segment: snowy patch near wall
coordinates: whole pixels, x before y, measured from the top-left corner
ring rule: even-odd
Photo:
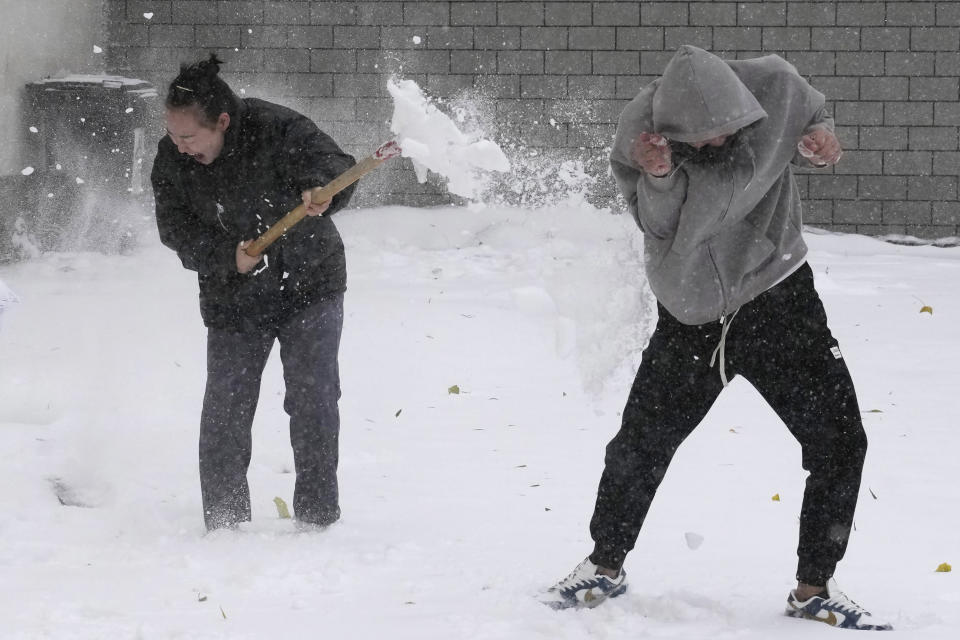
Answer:
[[[492,172],[505,172],[510,170],[510,162],[496,143],[477,134],[465,133],[425,95],[415,81],[390,78],[387,86],[395,104],[390,127],[403,151],[402,155],[411,159],[420,182],[426,182],[428,170],[446,178],[449,192],[470,199],[476,199],[489,186]]]

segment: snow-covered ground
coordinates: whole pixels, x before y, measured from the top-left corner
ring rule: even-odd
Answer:
[[[253,521],[241,531],[203,535],[195,443],[204,379],[204,332],[197,308],[195,275],[182,269],[175,255],[153,239],[130,256],[63,252],[0,268],[0,277],[20,299],[3,312],[0,350],[0,638],[261,638],[482,639],[667,638],[808,639],[847,633],[781,615],[795,567],[796,530],[803,480],[798,446],[750,386],[738,378],[678,454],[627,564],[631,591],[595,610],[555,612],[536,602],[536,593],[570,571],[592,548],[587,530],[606,442],[613,436],[639,354],[651,326],[651,301],[643,283],[638,233],[629,219],[582,206],[534,210],[500,208],[346,210],[335,218],[348,246],[349,284],[342,352],[341,521],[324,532],[300,533],[278,516],[273,498],[291,499],[293,479],[278,359],[269,362],[254,430]],[[898,246],[856,236],[807,234],[817,283],[858,388],[870,445],[854,536],[837,576],[841,587],[908,638],[956,638],[960,625],[958,572],[936,573],[940,563],[959,564],[960,390],[960,249]]]

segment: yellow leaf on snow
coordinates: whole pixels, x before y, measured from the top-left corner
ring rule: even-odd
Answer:
[[[780,500],[781,502],[779,493],[777,493],[772,496],[771,500],[774,501],[779,502]]]
[[[453,394],[451,395],[460,394],[460,390],[459,386],[455,384],[455,385],[450,386],[448,389],[448,394]]]
[[[932,315],[933,314],[933,310],[931,306],[925,305],[920,309],[920,313],[927,313]]]
[[[274,500],[278,513],[278,517],[282,519],[290,519],[291,517],[289,510],[287,505],[283,499],[279,497],[275,497]]]
[[[945,563],[942,563],[937,567],[936,572],[944,572],[944,573],[953,571],[952,570],[952,566],[948,563],[944,562]]]

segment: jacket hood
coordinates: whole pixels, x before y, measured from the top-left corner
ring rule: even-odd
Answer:
[[[705,50],[689,45],[682,45],[672,58],[663,73],[652,102],[653,120],[655,132],[675,141],[693,143],[731,134],[767,116],[766,112],[755,97],[726,62]]]

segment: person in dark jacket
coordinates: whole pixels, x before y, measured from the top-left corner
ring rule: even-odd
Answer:
[[[609,444],[590,528],[595,550],[566,577],[548,591],[546,602],[557,608],[593,606],[625,592],[627,584],[622,562],[634,545],[658,487],[678,446],[697,427],[732,376],[740,374],[756,387],[801,445],[803,467],[809,472],[800,517],[797,586],[788,596],[788,613],[846,628],[890,629],[838,590],[832,574],[844,554],[853,520],[867,444],[853,384],[816,292],[801,232],[801,204],[791,164],[830,166],[842,155],[822,94],[811,87],[787,62],[775,55],[729,62],[687,44],[673,56],[662,76],[643,89],[622,113],[611,155],[612,171],[644,236],[647,278],[658,301],[658,324],[646,348],[622,416],[622,428]]]
[[[348,204],[353,186],[322,205],[312,203],[309,189],[324,185],[356,162],[305,116],[285,107],[255,98],[240,99],[218,75],[221,62],[212,54],[209,59],[183,68],[170,85],[165,103],[167,134],[160,142],[151,174],[160,239],[178,255],[185,268],[198,272],[200,312],[207,331],[207,379],[200,425],[199,460],[204,519],[208,531],[251,520],[250,497],[246,475],[251,457],[251,429],[260,389],[261,376],[274,342],[279,341],[286,389],[284,407],[289,416],[296,475],[293,508],[298,524],[326,526],[340,518],[337,479],[340,393],[338,359],[346,275],[344,245],[330,216]],[[243,251],[250,242],[303,201],[309,215],[256,258]]]

